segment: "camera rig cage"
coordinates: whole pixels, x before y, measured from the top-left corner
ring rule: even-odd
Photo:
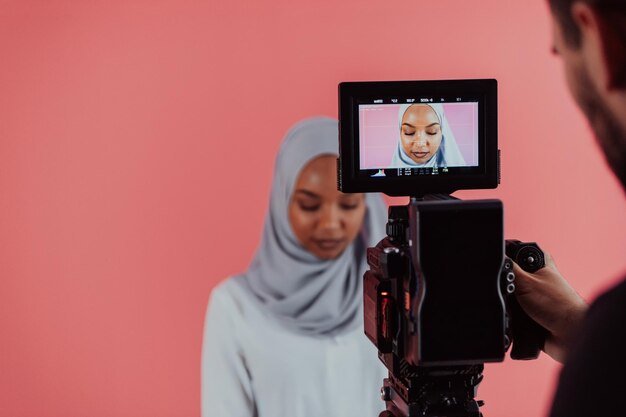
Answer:
[[[379,416],[464,417],[480,417],[482,401],[474,400],[485,362],[501,362],[512,342],[511,358],[516,359],[535,359],[543,346],[545,331],[525,314],[513,296],[515,275],[512,271],[513,260],[530,272],[543,266],[543,256],[537,244],[504,239],[502,203],[497,199],[461,201],[449,195],[456,190],[496,188],[500,179],[499,155],[497,136],[497,81],[493,79],[461,80],[344,82],[339,84],[339,133],[338,188],[344,192],[381,192],[391,196],[409,196],[407,206],[390,206],[386,237],[366,252],[370,269],[364,274],[364,332],[378,350],[378,357],[390,372],[380,391],[387,408]],[[438,118],[443,140],[455,140],[441,114],[456,115],[456,131],[466,130],[462,145],[468,156],[462,162],[448,165],[416,164],[399,165],[392,160],[392,153],[402,151],[403,110],[415,104],[444,108]]]

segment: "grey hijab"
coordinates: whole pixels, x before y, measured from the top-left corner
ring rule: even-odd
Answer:
[[[336,155],[338,150],[338,122],[330,118],[316,117],[299,122],[288,132],[280,148],[275,165],[274,177],[271,191],[269,212],[266,216],[261,243],[248,270],[237,277],[252,293],[255,299],[286,327],[297,332],[312,335],[332,335],[358,327],[362,322],[362,278],[366,268],[366,246],[372,246],[383,238],[386,219],[386,208],[379,195],[366,194],[367,209],[361,233],[355,240],[338,258],[331,260],[321,260],[302,247],[293,232],[288,219],[288,208],[296,181],[302,168],[311,160],[321,155]]]

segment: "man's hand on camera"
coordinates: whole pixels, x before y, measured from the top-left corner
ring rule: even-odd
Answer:
[[[589,306],[582,298],[569,284],[559,272],[550,254],[544,251],[545,259],[545,267],[531,274],[521,269],[518,265],[514,263],[514,272],[516,276],[516,296],[521,306],[532,319],[548,330],[549,334],[543,350],[554,359],[562,363],[565,359],[570,338],[577,330]]]

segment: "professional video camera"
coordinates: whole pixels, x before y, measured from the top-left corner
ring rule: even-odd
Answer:
[[[366,82],[344,82],[339,85],[340,151],[338,162],[338,186],[342,192],[382,192],[388,195],[411,197],[407,206],[390,206],[386,237],[367,252],[369,268],[364,277],[364,333],[378,347],[380,361],[390,370],[381,390],[387,408],[379,416],[480,417],[482,401],[474,400],[485,362],[501,362],[512,342],[511,355],[512,359],[532,359],[537,357],[544,343],[546,331],[526,315],[516,301],[512,260],[532,273],[544,265],[543,253],[535,243],[504,239],[502,202],[498,200],[460,200],[449,195],[456,190],[495,188],[499,182],[499,152],[497,144],[497,81],[492,79],[473,80]]]

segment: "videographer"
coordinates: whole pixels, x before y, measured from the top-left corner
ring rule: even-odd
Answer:
[[[318,416],[362,417],[377,415],[385,405],[376,394],[387,370],[376,358],[376,348],[363,336],[362,279],[366,267],[365,248],[374,244],[384,236],[386,207],[378,194],[344,194],[337,190],[336,162],[338,145],[338,122],[329,118],[314,118],[300,122],[289,131],[277,156],[269,208],[259,248],[248,270],[223,282],[213,289],[207,311],[202,352],[202,415],[235,417]]]
[[[623,397],[626,390],[626,332],[623,327],[626,322],[626,278],[593,302],[589,308],[579,295],[572,289],[558,271],[552,258],[546,255],[546,267],[531,275],[516,267],[516,283],[519,302],[529,315],[551,332],[544,349],[552,358],[564,363],[551,412],[551,417],[602,416],[615,416],[626,415]],[[561,58],[569,90],[588,120],[609,165],[626,190],[626,0],[549,0],[553,29],[553,52]]]

